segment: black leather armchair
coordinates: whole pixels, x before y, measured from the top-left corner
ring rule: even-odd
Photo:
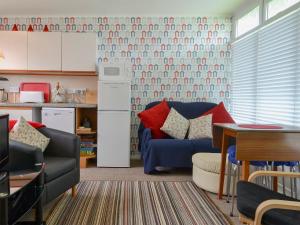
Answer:
[[[45,187],[43,197],[43,204],[46,204],[54,199],[72,187],[72,195],[75,196],[76,190],[76,184],[78,184],[80,180],[80,140],[76,135],[48,128],[39,128],[38,130],[50,139],[50,142],[43,154],[40,149],[21,143],[14,141],[10,141],[10,170],[14,171],[15,170],[25,169],[34,162],[45,162]]]

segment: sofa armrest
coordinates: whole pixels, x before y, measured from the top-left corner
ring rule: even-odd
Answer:
[[[35,164],[38,164],[44,162],[43,153],[39,148],[29,145],[15,141],[10,140],[9,145],[9,158],[10,156],[9,163],[10,171],[24,170],[33,168]]]
[[[148,147],[149,141],[153,139],[152,138],[151,129],[150,128],[146,128],[143,133],[142,135],[141,150],[142,156],[143,154],[143,153]]]
[[[80,153],[80,141],[79,137],[74,134],[69,133],[49,128],[40,128],[39,131],[49,138],[50,138],[50,141],[44,153],[45,156],[67,157],[74,158],[79,161]]]

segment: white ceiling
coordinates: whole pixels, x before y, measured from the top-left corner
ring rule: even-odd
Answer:
[[[0,16],[61,16],[100,16],[104,15],[119,16],[175,16],[183,15],[181,16],[204,15],[232,15],[233,11],[237,9],[241,3],[248,0],[0,0]]]

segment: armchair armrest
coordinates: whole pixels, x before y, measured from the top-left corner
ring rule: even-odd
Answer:
[[[22,143],[15,141],[10,140],[9,145],[9,156],[10,158],[9,163],[10,171],[24,170],[32,168],[36,164],[38,164],[44,162],[43,153],[39,148]]]
[[[46,149],[44,153],[45,155],[61,157],[66,157],[75,158],[79,160],[80,152],[80,142],[79,137],[78,137],[74,134],[69,133],[49,128],[40,128],[39,131],[49,138],[50,138],[50,142]]]
[[[300,202],[296,201],[275,200],[266,200],[260,204],[256,210],[255,216],[254,223],[253,225],[261,225],[262,218],[265,212],[266,212],[272,209],[280,209],[291,210],[295,210],[300,211]]]
[[[274,176],[276,177],[281,176],[297,178],[300,178],[300,173],[289,172],[275,171],[256,171],[254,172],[253,172],[250,176],[248,180],[250,182],[254,182],[254,181],[257,177],[264,176]]]

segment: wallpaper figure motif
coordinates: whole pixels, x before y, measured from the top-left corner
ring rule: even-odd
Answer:
[[[222,101],[228,106],[230,102],[231,51],[229,41],[230,41],[231,23],[230,18],[220,17],[38,17],[14,18],[0,17],[0,30],[12,30],[15,25],[19,31],[27,30],[30,24],[34,32],[41,31],[46,28],[51,32],[59,31],[68,32],[95,32],[97,36],[97,62],[125,62],[132,69],[132,90],[131,143],[133,152],[138,148],[137,131],[139,123],[137,113],[144,109],[145,105],[153,101],[158,101],[164,98],[173,101],[201,101],[218,102]]]

